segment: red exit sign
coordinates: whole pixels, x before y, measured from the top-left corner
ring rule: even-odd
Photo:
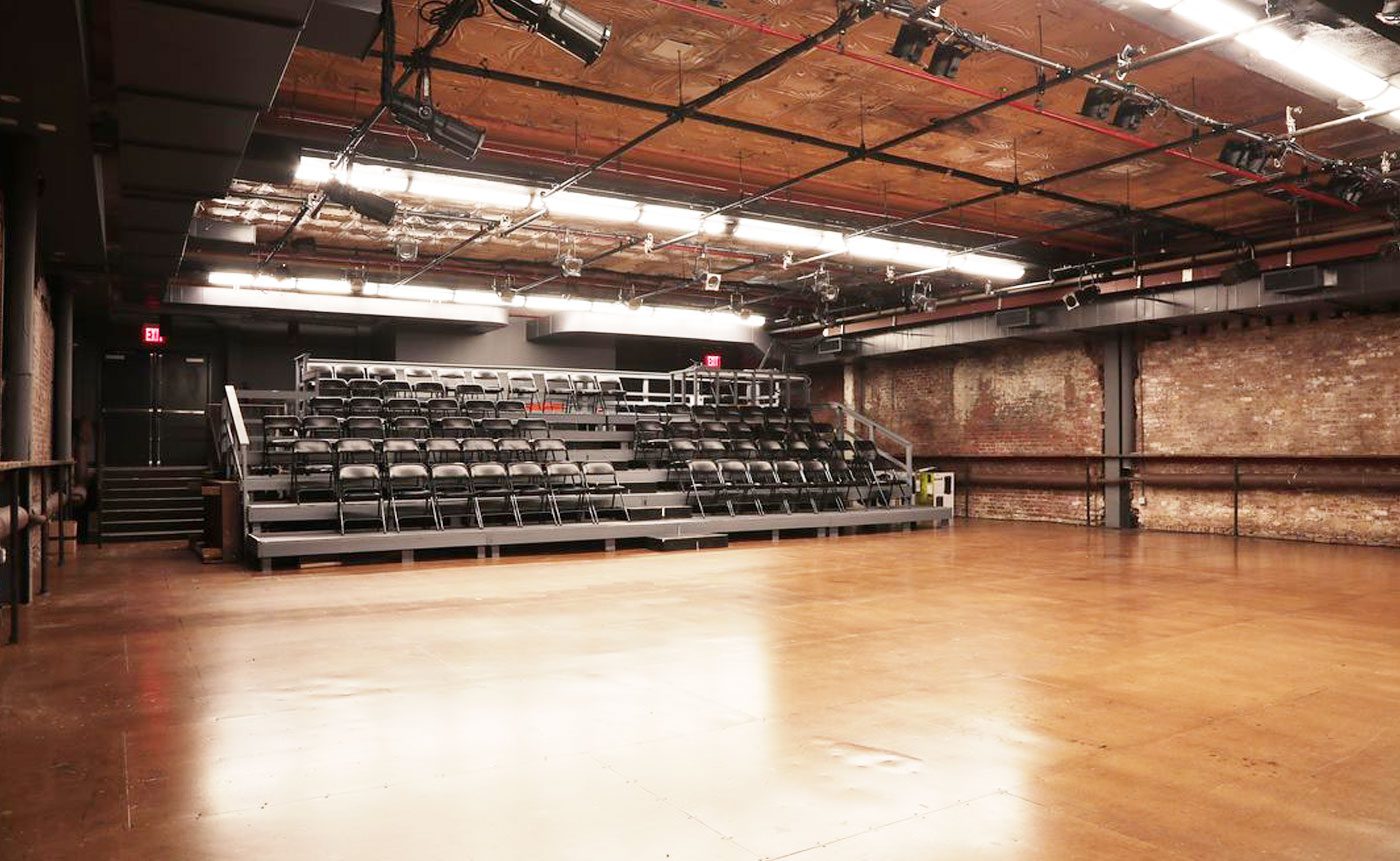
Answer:
[[[706,354],[703,358],[704,367],[714,369],[718,369],[722,368],[722,356],[719,354]]]
[[[160,326],[155,324],[146,324],[142,326],[142,343],[149,346],[156,346],[163,345],[165,342]]]

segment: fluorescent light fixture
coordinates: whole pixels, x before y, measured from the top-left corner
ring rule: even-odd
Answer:
[[[1261,57],[1285,66],[1291,71],[1347,98],[1360,102],[1366,102],[1377,99],[1387,92],[1388,86],[1384,79],[1345,57],[1323,46],[1290,37],[1273,27],[1256,27],[1235,37],[1236,41]],[[1155,8],[1166,10],[1211,33],[1226,33],[1251,27],[1259,21],[1254,15],[1235,4],[1220,0],[1142,0]]]
[[[1171,7],[1171,13],[1205,29],[1217,32],[1224,32],[1240,30],[1251,25],[1256,19],[1236,5],[1220,0],[1184,0]]]
[[[1317,45],[1302,41],[1297,47],[1296,52],[1289,62],[1289,66],[1317,83],[1353,100],[1361,102],[1381,96],[1389,87],[1384,80],[1345,58]]]
[[[308,156],[301,156],[294,177],[296,181],[311,184],[318,184],[327,182],[332,178],[331,163],[330,159]]]
[[[1002,280],[1017,280],[1024,276],[1026,268],[1015,261],[975,254],[954,255],[949,258],[948,265],[953,270],[971,275]]]
[[[623,224],[636,223],[640,215],[639,203],[625,199],[568,191],[562,191],[544,198],[544,205],[550,217],[575,218],[585,220]]]
[[[406,170],[373,164],[354,164],[350,171],[350,185],[360,190],[379,192],[405,192],[409,186],[409,178]]]
[[[848,253],[857,259],[924,270],[948,268],[947,260],[955,251],[931,245],[866,236],[846,236],[842,232],[757,218],[716,215],[705,217],[700,210],[578,191],[561,191],[543,198],[543,189],[528,185],[425,171],[358,165],[343,175],[345,184],[360,190],[403,191],[426,198],[444,200],[467,207],[503,213],[530,210],[542,205],[551,218],[638,226],[681,236],[731,237],[736,241],[783,250],[835,254]],[[328,159],[303,155],[296,174],[298,182],[325,182],[331,179]],[[989,270],[1011,271],[1014,262],[974,255],[959,257],[979,275]],[[1219,0],[1185,0],[1192,3],[1215,2]]]
[[[718,321],[761,327],[767,322],[763,315],[752,313],[741,315],[725,310],[711,310],[646,304],[633,309],[620,302],[538,294],[514,294],[506,300],[493,291],[420,285],[399,285],[367,281],[360,289],[361,295],[398,307],[406,302],[423,303],[449,303],[494,307],[510,306],[539,311],[585,311],[597,313],[663,317],[701,324]],[[254,273],[222,270],[210,272],[207,279],[211,287],[269,289],[331,295],[350,295],[355,291],[348,279],[289,277],[280,279]],[[363,307],[370,309],[377,307],[372,303]]]
[[[738,218],[735,223],[732,234],[735,239],[758,244],[778,246],[789,249],[836,251],[842,247],[842,237],[837,233],[800,226],[749,218]]]
[[[638,222],[642,226],[660,230],[667,230],[688,234],[701,230],[701,212],[687,208],[648,203],[642,205]]]
[[[407,284],[405,285],[381,285],[377,295],[387,298],[434,302],[442,302],[455,301],[454,291],[449,288],[435,287]]]
[[[948,266],[949,252],[945,249],[912,243],[898,243],[895,262],[918,269],[935,269]]]
[[[349,282],[344,279],[306,278],[298,277],[294,279],[295,283],[295,289],[300,292],[347,295],[353,292]]]

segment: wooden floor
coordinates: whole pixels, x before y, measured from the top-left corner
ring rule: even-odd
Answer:
[[[55,594],[27,612],[26,643],[0,649],[0,858],[112,859],[698,859],[716,861],[794,856],[802,861],[973,859],[1390,859],[1400,858],[1400,551],[959,521],[952,530],[754,543],[686,554],[634,552],[321,569],[257,578],[240,569],[199,566],[178,549],[145,544],[82,550],[81,563],[56,577]]]

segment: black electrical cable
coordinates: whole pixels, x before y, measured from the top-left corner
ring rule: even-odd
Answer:
[[[484,11],[480,0],[425,0],[418,9],[419,18],[431,26],[438,27],[450,22],[450,26],[443,32],[442,41],[449,39],[462,19],[472,17],[480,17]]]

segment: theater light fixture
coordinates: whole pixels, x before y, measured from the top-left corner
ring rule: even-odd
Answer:
[[[1262,174],[1270,153],[1267,145],[1259,141],[1229,140],[1223,146],[1218,158],[1221,163],[1255,174]]]
[[[1122,100],[1111,122],[1113,126],[1130,131],[1138,131],[1145,117],[1150,113],[1153,106],[1149,103],[1132,100]]]
[[[1014,260],[975,253],[965,254],[927,243],[896,240],[870,235],[856,235],[759,218],[710,215],[696,209],[571,190],[545,196],[542,189],[516,183],[426,171],[360,164],[336,174],[343,184],[357,188],[368,186],[451,203],[479,213],[507,215],[543,208],[550,217],[565,222],[592,222],[649,229],[687,236],[723,237],[791,253],[843,254],[878,265],[893,265],[921,271],[949,269],[969,275],[1009,280],[1021,279],[1026,269]],[[296,172],[296,181],[320,185],[332,179],[329,159],[304,155]]]
[[[899,28],[894,42],[889,52],[891,56],[901,59],[913,64],[919,64],[925,51],[932,42],[932,38],[926,30],[917,24],[906,22]]]
[[[975,49],[969,45],[953,41],[938,42],[935,47],[927,70],[930,74],[951,80],[956,78],[958,73],[961,62],[973,53]]]
[[[391,224],[397,211],[397,202],[334,180],[326,185],[324,189],[326,200],[349,208],[367,218],[386,225]]]
[[[368,298],[366,308],[372,314],[373,299],[389,299],[442,304],[447,303],[496,307],[504,306],[539,311],[587,311],[595,313],[664,317],[694,323],[698,337],[702,335],[707,324],[741,324],[756,328],[764,326],[767,321],[763,315],[750,311],[739,313],[724,308],[712,310],[660,305],[643,305],[639,299],[623,302],[537,294],[520,294],[507,289],[498,294],[494,290],[364,282],[360,294]],[[253,290],[350,295],[354,292],[349,279],[276,277],[249,272],[213,271],[208,274],[207,281],[212,286]]]
[[[1347,176],[1338,174],[1332,177],[1326,188],[1328,193],[1349,204],[1356,205],[1360,203],[1367,191],[1367,183],[1364,178]]]
[[[504,16],[526,26],[528,30],[536,32],[588,66],[597,60],[611,37],[611,26],[599,23],[562,0],[494,0],[492,6]]]
[[[1394,26],[1400,25],[1400,0],[1385,0],[1380,10],[1376,15],[1377,20],[1383,23]]]
[[[1220,283],[1225,286],[1233,286],[1260,276],[1261,269],[1257,261],[1253,257],[1242,260],[1223,270],[1220,275]]]
[[[1088,284],[1074,290],[1062,297],[1062,301],[1067,310],[1074,310],[1083,305],[1090,304],[1097,300],[1102,290],[1098,284]]]
[[[437,111],[430,101],[417,99],[396,92],[390,97],[389,107],[392,115],[399,124],[425,135],[429,140],[467,160],[474,159],[485,139],[485,130]]]
[[[1101,121],[1107,121],[1114,105],[1121,99],[1121,95],[1116,91],[1102,86],[1092,86],[1086,94],[1079,112],[1082,116]]]

